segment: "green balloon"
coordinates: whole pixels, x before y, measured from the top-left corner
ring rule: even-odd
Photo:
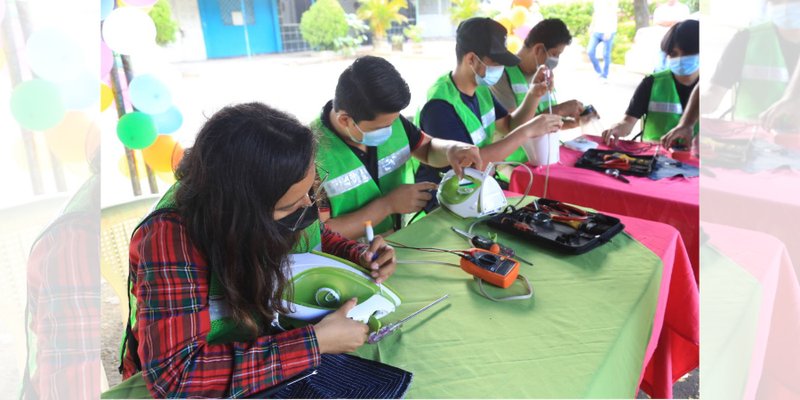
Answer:
[[[140,112],[132,112],[122,116],[118,122],[117,127],[117,133],[118,137],[123,144],[129,148],[134,149],[143,149],[150,146],[156,141],[158,133],[154,120],[150,115]]]
[[[32,79],[17,85],[13,90],[11,95],[10,104],[12,114],[21,127],[31,130],[40,131],[49,129],[60,123],[66,112],[58,87],[54,84],[41,79]]]

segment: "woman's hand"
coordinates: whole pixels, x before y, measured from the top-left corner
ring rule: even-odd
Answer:
[[[318,323],[314,327],[320,353],[333,354],[337,354],[355,351],[358,348],[365,343],[369,330],[366,324],[347,318],[347,313],[357,305],[357,298],[352,298],[336,311],[327,315]]]
[[[678,144],[686,146],[690,146],[693,138],[693,128],[679,125],[672,129],[666,134],[661,138],[661,144],[663,148],[668,149],[672,148],[674,145]]]
[[[374,278],[376,283],[379,284],[387,280],[394,272],[396,268],[396,264],[395,251],[393,247],[386,244],[384,239],[380,236],[375,236],[370,246],[360,257],[359,264],[370,271],[370,275]]]

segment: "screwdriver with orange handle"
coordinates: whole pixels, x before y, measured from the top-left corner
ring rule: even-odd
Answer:
[[[527,264],[532,266],[533,264],[526,260],[518,256],[516,256],[514,250],[506,246],[500,244],[487,237],[470,233],[461,229],[454,227],[450,227],[454,232],[468,239],[475,248],[486,250],[496,254],[506,256],[526,263]]]

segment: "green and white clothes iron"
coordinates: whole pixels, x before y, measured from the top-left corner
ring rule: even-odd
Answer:
[[[358,304],[347,314],[349,318],[368,324],[373,332],[381,327],[380,319],[393,312],[401,303],[400,297],[385,284],[377,285],[369,275],[360,267],[350,262],[328,254],[314,251],[308,253],[290,254],[290,266],[292,274],[291,283],[293,287],[293,299],[284,298],[284,303],[291,311],[287,316],[289,325],[298,326],[316,322],[337,309],[348,300],[354,297],[358,299]]]
[[[453,170],[448,171],[444,176],[437,191],[437,198],[440,204],[463,218],[475,218],[495,214],[502,211],[508,204],[507,200],[501,187],[493,177],[494,171],[494,165],[490,162],[485,171],[480,171],[473,168],[464,168],[464,179],[459,179]]]

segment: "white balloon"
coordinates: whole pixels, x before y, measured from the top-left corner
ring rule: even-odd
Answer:
[[[116,9],[104,20],[102,30],[103,39],[110,48],[120,54],[129,55],[148,50],[151,46],[155,46],[156,30],[155,25],[149,15],[139,8],[131,7],[123,7]]]
[[[52,29],[42,29],[31,34],[26,43],[26,50],[31,69],[39,77],[56,83],[69,81],[75,78],[84,68],[82,47],[63,31]]]

